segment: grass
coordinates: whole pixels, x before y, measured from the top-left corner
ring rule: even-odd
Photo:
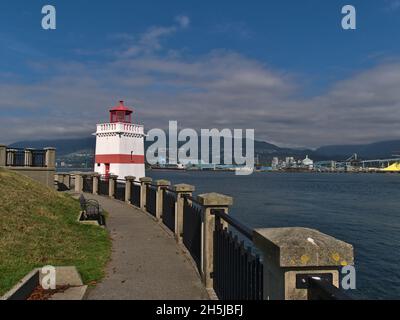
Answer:
[[[12,287],[23,277],[34,268],[41,267],[46,265],[61,266],[76,265],[85,284],[90,284],[96,282],[104,276],[104,267],[110,256],[111,248],[111,242],[106,230],[96,226],[78,224],[77,219],[80,209],[78,201],[66,194],[58,193],[28,178],[13,172],[0,168],[0,297]]]

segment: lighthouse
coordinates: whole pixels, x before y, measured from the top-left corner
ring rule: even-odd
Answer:
[[[132,124],[132,118],[133,110],[124,105],[124,101],[120,101],[118,105],[110,109],[110,121],[107,123],[97,124],[96,136],[95,166],[94,171],[102,175],[109,176],[110,174],[117,175],[119,179],[123,179],[127,176],[135,176],[137,179],[145,176],[144,154],[144,129],[142,125]]]

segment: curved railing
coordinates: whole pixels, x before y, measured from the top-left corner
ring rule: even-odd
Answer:
[[[193,196],[194,186],[182,184],[171,186],[169,181],[159,180],[153,183],[151,178],[136,179],[132,176],[122,180],[112,175],[105,177],[97,175],[75,174],[75,192],[92,192],[96,194],[108,196],[135,206],[147,212],[160,221],[173,233],[178,242],[184,246],[197,267],[199,273],[206,287],[213,290],[219,299],[228,300],[295,299],[323,300],[348,299],[350,297],[339,288],[339,270],[346,262],[353,263],[353,249],[351,245],[311,229],[303,228],[276,228],[250,229],[227,212],[233,201],[231,197],[214,193]]]

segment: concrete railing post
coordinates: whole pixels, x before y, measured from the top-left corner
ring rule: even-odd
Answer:
[[[76,173],[74,174],[75,180],[75,192],[78,193],[82,193],[83,191],[83,178],[81,174],[80,173]]]
[[[7,154],[6,164],[7,162],[9,166],[14,166],[15,160],[16,150],[14,149],[8,149]]]
[[[68,190],[71,188],[71,179],[70,174],[66,173],[62,174],[62,182]]]
[[[115,193],[117,180],[118,176],[116,175],[110,175],[109,178],[109,197],[114,198],[115,198]]]
[[[94,173],[93,176],[93,181],[92,179],[93,186],[92,191],[94,195],[98,195],[99,188],[99,184],[100,174],[96,173]]]
[[[54,181],[58,183],[62,183],[63,181],[62,175],[64,174],[61,173],[55,173],[54,177]]]
[[[0,145],[0,167],[5,166],[6,166],[7,149],[7,146],[3,145]]]
[[[56,150],[55,148],[45,148],[44,150],[46,151],[45,156],[45,163],[46,167],[51,168],[55,168],[55,164]]]
[[[170,181],[166,180],[157,180],[155,184],[156,188],[156,217],[157,219],[161,219],[162,218],[163,210],[163,196],[164,188],[166,188],[170,186]]]
[[[33,157],[32,156],[32,150],[34,149],[30,149],[29,148],[25,149],[25,157],[24,162],[25,166],[29,167],[32,166],[33,162],[32,164]]]
[[[184,200],[183,196],[185,195],[192,196],[192,194],[195,190],[195,187],[193,185],[183,184],[178,184],[173,186],[172,190],[176,193],[175,214],[175,236],[178,242],[182,243],[183,227],[183,218]]]
[[[233,199],[232,197],[216,193],[208,193],[197,196],[197,201],[203,206],[204,210],[203,220],[202,259],[202,275],[204,284],[207,289],[213,288],[213,280],[212,275],[214,268],[213,269],[214,261],[214,241],[215,221],[215,217],[212,213],[212,209],[222,209],[226,213],[228,213],[229,206],[233,205]]]
[[[125,178],[126,182],[125,189],[125,201],[126,203],[131,204],[131,195],[133,184],[135,180],[135,177],[131,176],[126,176]]]
[[[141,186],[141,191],[140,208],[143,210],[145,210],[146,206],[146,195],[147,185],[151,184],[152,180],[152,178],[148,177],[143,177],[139,179]]]
[[[339,267],[347,265],[352,265],[354,262],[353,249],[352,245],[339,240],[313,229],[294,227],[296,228],[281,228],[259,229],[254,230],[253,240],[255,245],[262,253],[263,258],[264,282],[264,286],[263,291],[265,300],[303,300],[307,299],[307,289],[299,289],[296,285],[296,279],[298,274],[316,274],[327,273],[332,274],[333,284],[339,288]]]

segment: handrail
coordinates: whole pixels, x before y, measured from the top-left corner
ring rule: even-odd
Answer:
[[[247,238],[252,241],[253,241],[253,230],[249,228],[243,224],[227,214],[222,210],[214,209],[215,210],[211,210],[211,214],[226,221],[227,222],[236,229],[240,232]]]
[[[182,197],[195,203],[199,205],[202,205],[198,200],[197,198],[192,196],[188,194],[184,194],[183,196],[182,194]]]
[[[309,300],[352,300],[348,295],[328,281],[320,278],[310,276],[308,279],[308,290]]]

